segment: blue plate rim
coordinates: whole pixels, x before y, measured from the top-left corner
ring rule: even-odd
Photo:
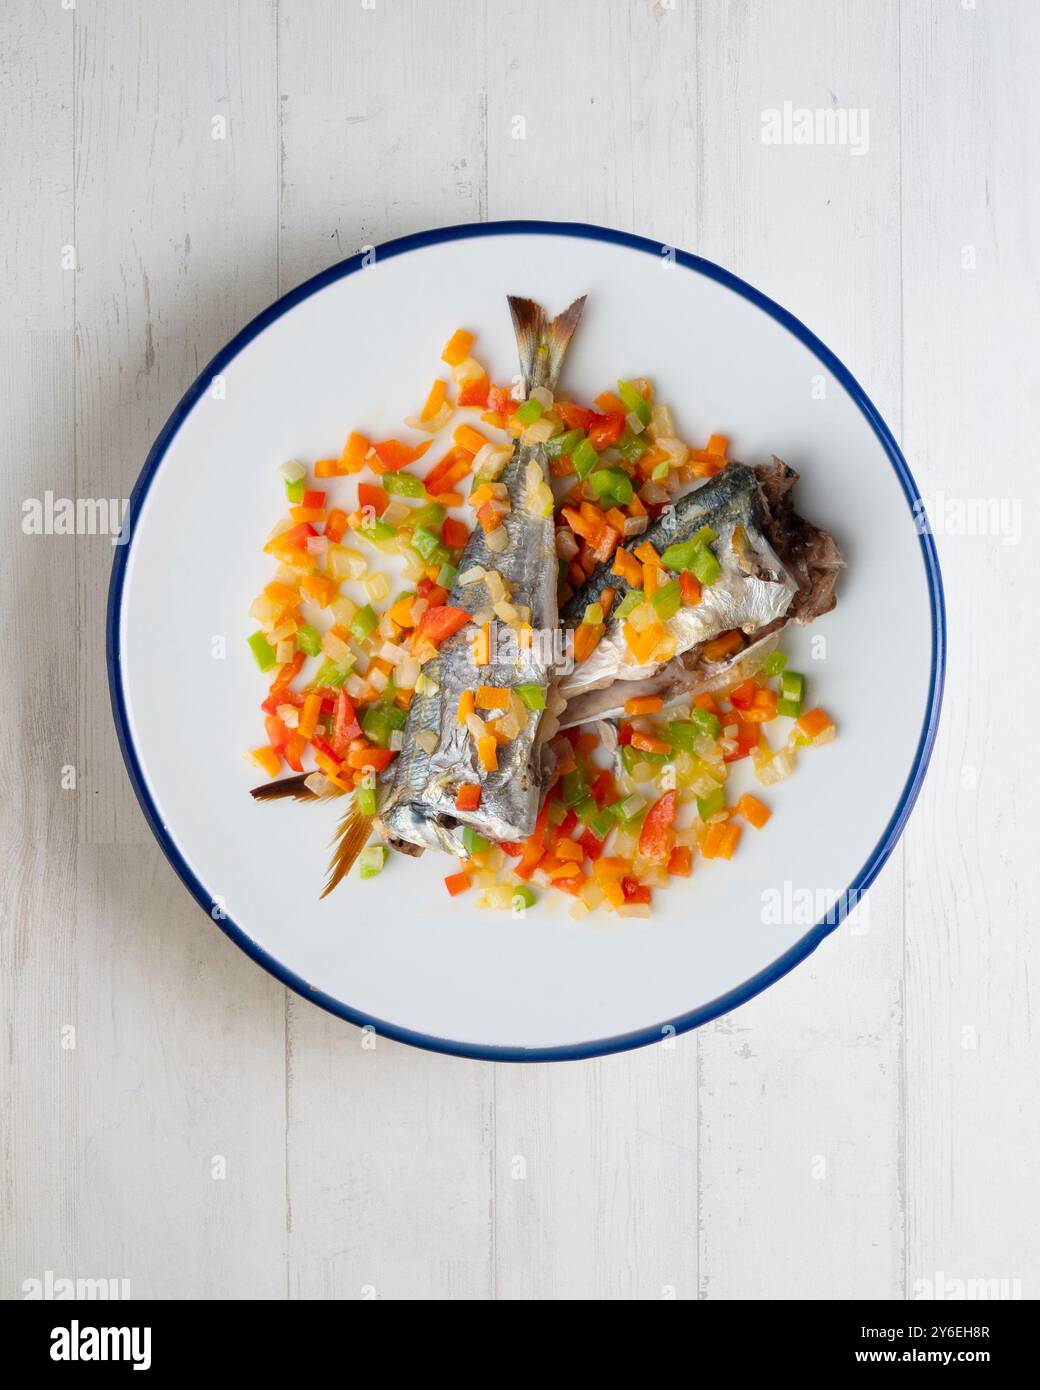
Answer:
[[[872,883],[895,848],[922,786],[937,732],[945,677],[947,638],[944,593],[935,542],[927,526],[917,528],[929,590],[932,641],[929,697],[913,763],[896,808],[877,845],[832,913],[762,971],[726,993],[678,1018],[609,1038],[554,1047],[491,1046],[464,1042],[421,1033],[369,1016],[314,988],[264,950],[225,914],[190,869],[150,796],[130,734],[121,676],[120,621],[127,563],[142,502],[173,438],[214,376],[229,364],[249,342],[298,303],[370,263],[443,242],[498,235],[529,234],[584,238],[611,243],[661,258],[665,257],[734,291],[781,324],[815,355],[850,395],[870,425],[893,466],[915,520],[920,514],[921,496],[897,442],[875,406],[845,364],[794,315],[741,278],[714,263],[663,242],[593,224],[536,220],[508,220],[440,227],[401,237],[362,251],[327,268],[276,300],[241,329],[213,358],[180,399],[153,444],[129,499],[129,533],[116,548],[109,590],[106,627],[106,650],[110,697],[119,745],[134,792],[160,848],[197,903],[238,947],[276,979],[312,1003],[349,1022],[396,1041],[432,1051],[477,1060],[515,1062],[582,1060],[635,1049],[701,1026],[760,994],[808,957],[844,919],[848,909]]]

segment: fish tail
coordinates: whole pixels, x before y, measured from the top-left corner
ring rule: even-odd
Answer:
[[[350,807],[342,818],[332,842],[334,849],[328,872],[328,879],[321,895],[321,899],[329,895],[349,872],[369,837],[372,825],[372,817],[360,814],[355,796]]]
[[[508,301],[515,329],[525,390],[529,392],[533,387],[542,386],[553,389],[557,381],[564,356],[585,304],[585,296],[578,298],[552,320],[548,319],[542,306],[527,298],[508,295]]]

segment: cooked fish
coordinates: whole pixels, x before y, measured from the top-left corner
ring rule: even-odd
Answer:
[[[780,632],[791,622],[808,623],[835,605],[834,586],[844,562],[832,537],[795,513],[790,493],[799,475],[775,456],[771,463],[754,468],[732,462],[712,480],[684,496],[627,549],[649,539],[659,553],[672,544],[689,538],[706,524],[719,534],[712,548],[722,568],[717,582],[704,587],[699,604],[682,608],[666,625],[676,644],[675,655],[663,662],[639,665],[628,650],[621,621],[610,621],[600,643],[587,659],[561,678],[560,690],[569,702],[559,721],[563,727],[622,714],[626,701],[636,696],[660,695],[666,704],[752,674],[776,644]],[[605,565],[565,607],[563,616],[573,624],[606,586],[624,594],[629,586]],[[719,660],[711,660],[709,640],[734,629],[746,638],[744,648]]]
[[[387,774],[375,826],[393,846],[432,846],[459,856],[466,853],[461,834],[467,826],[494,841],[521,839],[532,832],[547,781],[548,757],[544,744],[545,710],[521,710],[523,728],[497,748],[498,771],[484,771],[471,729],[457,719],[461,695],[482,685],[514,691],[518,685],[534,687],[545,696],[553,679],[558,623],[555,535],[544,445],[518,441],[499,481],[505,485],[511,509],[503,521],[509,542],[501,552],[492,549],[482,528],[475,528],[465,548],[448,602],[472,615],[492,612],[498,599],[483,579],[462,583],[474,568],[499,575],[509,588],[509,603],[526,617],[534,637],[526,645],[506,623],[492,621],[489,660],[478,665],[473,651],[483,629],[472,621],[447,640],[423,668],[422,690],[413,697],[401,751]],[[583,297],[550,322],[540,306],[527,299],[509,297],[526,393],[555,386],[566,350],[584,306]],[[462,784],[478,784],[482,790],[478,809],[457,810],[456,797]]]

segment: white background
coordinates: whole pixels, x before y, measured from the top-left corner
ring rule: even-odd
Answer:
[[[955,1280],[1005,1280],[1026,1297],[1040,1296],[1038,1204],[1036,813],[1036,546],[1040,183],[1034,130],[1040,6],[1021,0],[827,0],[576,3],[362,0],[9,0],[0,11],[0,495],[3,501],[3,719],[0,723],[2,1170],[0,1296],[18,1297],[30,1277],[128,1278],[135,1296],[402,1298],[914,1297]],[[377,1042],[287,994],[220,935],[179,885],[147,830],[122,768],[109,712],[102,635],[112,548],[105,537],[24,537],[21,505],[28,496],[125,497],[166,415],[215,350],[276,295],[360,246],[432,225],[517,216],[586,220],[633,230],[720,261],[793,310],[845,360],[893,427],[933,513],[975,497],[1020,507],[1021,535],[939,535],[952,640],[946,707],[930,775],[906,836],[869,896],[869,931],[838,930],[806,964],[741,1010],[669,1045],[590,1063],[522,1067],[464,1062]],[[868,111],[869,149],[763,144],[763,112],[783,105]],[[878,688],[878,757],[885,752],[885,708],[901,688],[882,651],[863,651],[863,677]]]

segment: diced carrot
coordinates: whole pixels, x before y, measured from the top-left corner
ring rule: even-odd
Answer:
[[[459,786],[455,801],[456,809],[466,812],[474,811],[479,808],[481,800],[481,789],[480,784],[464,783]]]
[[[631,715],[640,715],[656,713],[663,708],[663,699],[659,696],[640,696],[629,699],[624,705],[624,713]]]
[[[458,366],[470,355],[470,351],[475,341],[475,335],[463,329],[457,329],[452,335],[442,352],[441,359],[450,366]]]
[[[714,714],[720,714],[719,707],[713,695],[709,692],[702,692],[694,696],[693,704],[697,707]]]
[[[322,701],[321,695],[315,691],[310,691],[305,698],[303,707],[299,717],[298,730],[303,738],[310,740],[314,735]]]
[[[658,647],[667,636],[665,629],[658,623],[653,623],[641,632],[634,628],[630,622],[626,622],[623,629],[627,645],[640,664],[645,665],[650,663]]]
[[[251,750],[250,756],[257,765],[266,773],[269,778],[274,778],[280,769],[281,761],[279,754],[272,747],[267,746]]]
[[[616,395],[607,389],[596,397],[594,402],[598,409],[605,414],[613,414],[617,413],[626,414],[626,407]]]
[[[469,690],[464,690],[460,695],[457,712],[457,721],[460,725],[465,724],[469,716],[475,712],[475,700],[473,692]]]
[[[382,470],[396,472],[415,462],[424,455],[431,445],[432,441],[428,440],[417,446],[409,446],[396,439],[391,439],[374,444],[376,458]],[[375,471],[375,460],[372,467]]]
[[[796,722],[797,727],[806,735],[813,740],[833,726],[833,721],[822,709],[817,707],[807,712],[798,718]]]
[[[651,598],[660,586],[663,572],[656,564],[643,562],[642,567],[642,586],[644,594],[647,599]]]
[[[479,431],[467,424],[462,424],[454,431],[453,438],[455,445],[475,455],[488,443],[487,438]]]
[[[707,454],[725,458],[728,447],[728,437],[718,434],[712,434],[709,439],[706,448]]]
[[[647,509],[636,492],[627,508],[629,516],[634,517],[643,517],[648,515]]]
[[[349,474],[360,471],[364,465],[365,459],[371,446],[368,438],[357,432],[352,432],[349,436],[340,457],[339,464],[339,472]]]
[[[316,461],[313,467],[313,471],[316,478],[328,478],[336,476],[342,471],[338,459],[321,459]]]
[[[692,853],[690,847],[683,845],[677,845],[672,848],[667,867],[668,873],[673,876],[680,876],[687,877],[691,875],[692,869]]]
[[[704,643],[701,650],[703,658],[710,661],[719,661],[743,649],[745,638],[739,630],[734,629],[722,633]]]
[[[631,738],[631,746],[642,751],[657,754],[667,754],[673,751],[670,744],[640,730],[633,730]]]
[[[742,831],[742,826],[731,820],[720,825],[721,834],[717,856],[728,860],[731,859],[739,843]]]
[[[614,908],[622,907],[625,903],[625,896],[620,879],[612,879],[601,884],[604,897],[609,905]]]
[[[575,662],[581,662],[585,661],[597,645],[606,627],[602,624],[592,624],[583,622],[574,630],[573,639],[573,654]]]
[[[592,753],[599,747],[600,741],[598,737],[592,733],[578,733],[577,737],[573,740],[573,745],[578,753],[588,755]],[[568,733],[573,734],[574,730],[569,730]]]
[[[295,524],[308,523],[320,523],[326,521],[326,512],[324,508],[314,508],[302,506],[294,506],[289,509],[290,516]]]
[[[424,422],[428,421],[436,415],[444,402],[446,393],[446,382],[439,378],[434,381],[420,414],[420,420]]]
[[[749,793],[744,793],[735,806],[736,813],[741,815],[754,827],[758,829],[765,825],[771,815],[770,809],[756,797]]]
[[[456,896],[465,891],[471,886],[471,881],[469,875],[464,872],[461,872],[445,877],[444,881],[449,893],[452,897]]]
[[[696,606],[701,600],[701,588],[700,584],[694,575],[688,571],[682,571],[679,576],[680,594],[682,602],[688,606]]]
[[[333,508],[328,513],[325,525],[324,534],[328,539],[334,543],[340,542],[347,528],[347,514],[338,508]]]
[[[554,846],[554,851],[558,859],[562,861],[571,861],[581,864],[584,852],[580,844],[566,837],[556,839]]]
[[[497,742],[494,736],[490,734],[476,739],[478,758],[484,771],[498,771]]]
[[[327,607],[337,592],[337,585],[326,576],[317,574],[310,574],[303,577],[300,584],[301,592],[311,599],[321,608]]]
[[[647,541],[643,541],[634,548],[634,556],[644,564],[653,564],[663,569],[664,568],[659,554],[651,542]]]
[[[287,585],[277,582],[272,582],[264,587],[264,595],[279,605],[284,609],[297,607],[301,600],[299,592]]]
[[[633,588],[639,588],[642,583],[642,569],[639,563],[630,552],[623,547],[619,547],[615,553],[612,573],[622,578]]]
[[[593,867],[593,873],[598,882],[604,883],[612,879],[619,879],[631,871],[631,862],[627,859],[620,856],[607,856],[600,859]]]
[[[744,721],[755,723],[768,722],[776,717],[777,707],[777,696],[774,690],[766,688],[756,690],[752,707],[744,711]]]
[[[486,709],[508,709],[510,704],[510,693],[508,689],[490,686],[481,684],[476,687],[476,703],[478,707]]]

